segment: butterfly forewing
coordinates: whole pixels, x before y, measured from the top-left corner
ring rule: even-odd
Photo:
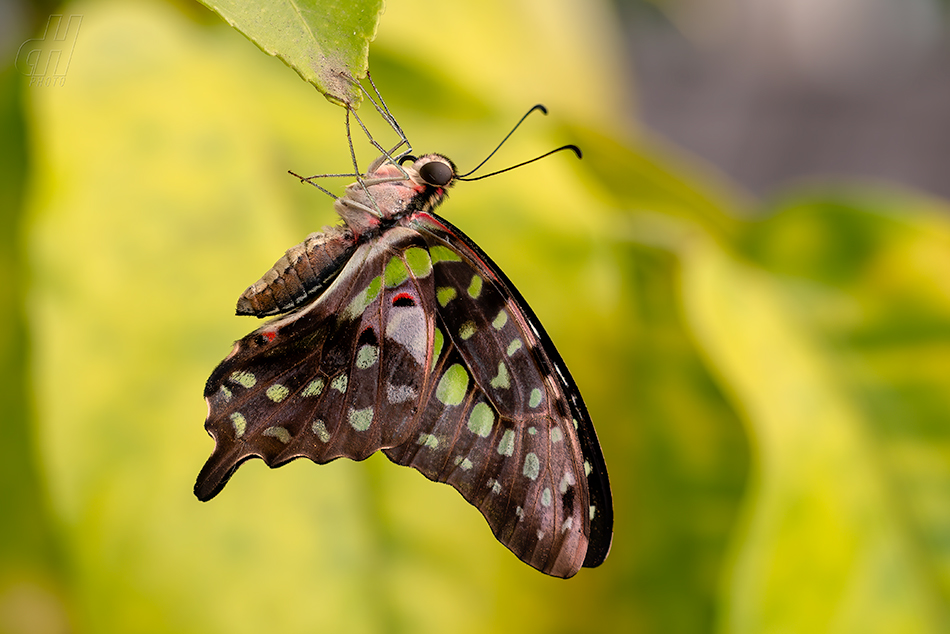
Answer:
[[[437,367],[444,383],[450,379],[459,385],[458,404],[446,408],[437,395],[426,403],[430,413],[422,419],[423,430],[416,447],[400,447],[386,452],[394,461],[414,466],[431,478],[451,484],[484,513],[498,539],[525,561],[551,575],[572,576],[585,561],[592,520],[607,524],[607,542],[599,559],[587,557],[588,565],[599,565],[609,548],[611,515],[608,490],[594,501],[590,500],[588,475],[603,462],[598,450],[592,458],[586,455],[577,433],[578,419],[586,420],[586,409],[581,416],[567,394],[570,377],[536,319],[493,262],[452,225],[432,214],[418,214],[409,221],[425,235],[432,255],[438,316],[436,323],[444,349]]]

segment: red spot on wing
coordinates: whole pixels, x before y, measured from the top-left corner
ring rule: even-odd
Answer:
[[[405,292],[403,292],[396,295],[392,298],[391,302],[393,306],[414,306],[416,303],[414,296]]]
[[[276,331],[270,330],[272,331],[265,331],[261,333],[263,337],[267,340],[268,343],[272,342],[276,337]]]

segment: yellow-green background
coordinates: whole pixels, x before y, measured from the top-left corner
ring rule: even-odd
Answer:
[[[347,170],[343,112],[200,5],[153,2],[79,2],[55,10],[84,17],[64,86],[35,88],[11,66],[2,74],[0,406],[0,632],[520,632],[947,632],[950,628],[950,219],[946,202],[905,191],[829,182],[755,201],[638,128],[621,66],[621,42],[608,6],[591,0],[446,2],[390,1],[369,54],[373,76],[417,150],[446,152],[463,168],[476,164],[529,106],[542,101],[552,114],[533,118],[496,159],[499,167],[571,141],[586,152],[581,163],[565,154],[487,181],[460,184],[441,211],[494,257],[541,317],[584,393],[611,471],[616,521],[613,551],[603,566],[566,581],[543,577],[496,543],[480,515],[453,491],[376,456],[361,464],[343,460],[319,468],[303,460],[271,472],[259,460],[245,465],[217,499],[202,505],[191,494],[194,477],[213,446],[204,429],[203,381],[254,320],[232,316],[234,301],[285,249],[334,219],[330,199],[285,173]],[[364,138],[354,136],[364,166],[374,155]],[[385,124],[361,110],[385,141]]]

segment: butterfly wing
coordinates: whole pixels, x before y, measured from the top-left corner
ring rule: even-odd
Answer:
[[[612,540],[612,502],[604,459],[586,408],[569,372],[532,311],[501,270],[459,230],[435,214],[417,213],[407,223],[424,234],[433,264],[437,312],[433,369],[433,392],[425,402],[417,442],[384,451],[395,462],[415,467],[431,479],[451,484],[484,514],[497,538],[525,562],[546,573],[565,578],[574,575],[582,565],[593,568],[604,561]]]
[[[433,287],[429,257],[419,233],[395,227],[374,241],[360,245],[327,290],[306,307],[263,326],[237,342],[229,356],[212,372],[204,392],[210,410],[204,427],[215,440],[215,450],[198,476],[194,493],[203,501],[216,495],[243,461],[256,456],[275,468],[303,455],[320,464],[345,456],[360,461],[381,448],[403,444],[412,434],[419,395],[425,392],[428,379],[427,367],[434,324]]]
[[[612,527],[610,492],[600,449],[577,389],[534,315],[498,268],[458,230],[433,214],[418,213],[356,249],[335,280],[315,301],[241,339],[209,378],[204,393],[210,409],[205,427],[215,440],[215,450],[199,474],[194,493],[204,501],[216,495],[243,461],[258,456],[273,468],[303,456],[321,464],[342,456],[362,460],[381,448],[392,461],[413,467],[432,479],[450,484],[483,513],[497,538],[525,562],[548,574],[569,578],[583,566],[599,566],[609,550]]]

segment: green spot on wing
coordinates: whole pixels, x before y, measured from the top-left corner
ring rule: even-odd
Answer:
[[[437,245],[429,248],[430,255],[433,263],[436,263],[446,261],[452,261],[457,262],[461,261],[461,257],[457,253],[446,247],[441,245]]]
[[[467,427],[470,431],[483,438],[490,435],[495,418],[494,413],[489,405],[483,402],[479,402],[473,408],[470,414]]]
[[[550,488],[547,487],[543,490],[541,498],[541,502],[544,507],[550,507],[552,500],[552,492]]]
[[[417,439],[417,444],[422,445],[428,448],[435,449],[439,446],[439,440],[435,435],[431,434],[421,434],[418,440]]]
[[[495,318],[492,322],[492,326],[497,330],[499,330],[504,327],[508,320],[508,316],[505,310],[501,309]]]
[[[356,362],[356,366],[360,369],[366,369],[375,364],[378,358],[379,351],[378,347],[367,344],[361,347],[357,353]]]
[[[439,287],[436,292],[437,301],[443,308],[453,299],[457,296],[457,290],[453,287]]]
[[[508,456],[512,456],[514,451],[514,442],[515,436],[513,430],[509,429],[504,432],[497,449],[498,454]]]
[[[373,278],[365,291],[367,300],[367,303],[374,301],[378,296],[380,292],[382,283],[381,276],[376,276],[378,277]]]
[[[422,278],[428,276],[432,269],[432,265],[429,254],[426,250],[416,247],[411,247],[404,252],[406,262],[413,275],[417,278]]]
[[[564,473],[564,475],[559,485],[559,489],[562,494],[566,492],[570,486],[573,486],[576,482],[572,473],[569,471]]]
[[[272,384],[266,391],[266,396],[275,403],[279,403],[286,398],[290,391],[288,388],[280,384]]]
[[[235,430],[235,437],[240,438],[244,435],[246,428],[247,421],[241,412],[235,412],[229,415]]]
[[[348,382],[348,378],[346,374],[342,374],[335,378],[331,383],[331,388],[336,390],[341,393],[345,393],[347,388]]]
[[[373,420],[373,406],[361,409],[351,409],[349,415],[349,423],[356,431],[364,431],[369,428]]]
[[[319,378],[310,382],[301,394],[304,397],[315,396],[319,396],[322,392],[325,385],[325,382],[323,378]]]
[[[509,345],[506,352],[509,357],[513,356],[522,346],[522,342],[519,338],[515,338]]]
[[[467,290],[469,296],[474,299],[478,298],[480,294],[482,289],[483,281],[481,277],[477,275],[473,275],[471,282]]]
[[[433,351],[430,363],[429,372],[433,371],[436,365],[443,349],[444,341],[444,337],[441,331],[437,326],[434,330]]]
[[[330,435],[323,420],[318,419],[313,422],[311,426],[312,430],[317,436],[321,442],[326,443],[330,440]]]
[[[408,279],[408,271],[404,262],[399,256],[393,256],[389,261],[384,272],[384,282],[387,288],[392,288],[400,285]]]
[[[491,387],[497,389],[508,389],[510,386],[510,377],[507,368],[503,361],[498,363],[498,373],[490,382]]]
[[[532,480],[536,480],[540,471],[540,463],[537,455],[530,451],[525,457],[523,469],[523,475],[524,475]]]
[[[563,435],[561,431],[558,427],[553,427],[550,432],[550,438],[552,443],[556,443],[561,441],[563,439]]]
[[[444,342],[444,336],[439,328],[435,327],[434,332],[433,355],[433,361],[437,360],[441,354],[443,348]]]
[[[460,326],[459,335],[462,340],[468,340],[476,331],[476,327],[473,321],[467,321]]]
[[[452,406],[460,404],[464,398],[467,391],[469,377],[467,372],[463,366],[456,363],[449,367],[445,372],[440,379],[436,389],[436,398],[445,405]]]
[[[266,436],[277,438],[281,443],[286,444],[290,443],[291,437],[287,429],[281,426],[273,426],[266,429],[261,433]]]
[[[366,309],[379,295],[381,289],[382,281],[381,276],[377,276],[371,280],[367,287],[357,294],[343,312],[341,316],[345,319],[354,319],[362,315]]]
[[[472,469],[473,463],[469,459],[461,456],[457,456],[455,460],[455,464],[461,468],[461,469],[466,471]]]
[[[533,408],[537,407],[541,403],[542,399],[542,390],[539,388],[534,388],[530,395],[529,402],[529,406]]]
[[[230,376],[230,380],[248,389],[254,387],[257,381],[255,376],[251,372],[245,371],[235,371]]]

